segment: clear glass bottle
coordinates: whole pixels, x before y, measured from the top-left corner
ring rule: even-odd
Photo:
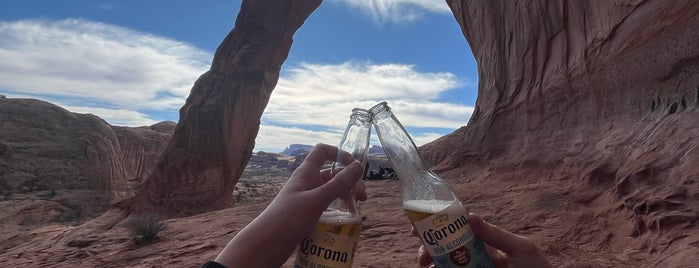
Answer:
[[[426,167],[423,162],[414,143],[407,132],[391,111],[386,102],[381,102],[370,109],[373,116],[374,126],[387,157],[398,176],[401,186],[404,209],[411,223],[418,231],[421,241],[432,258],[435,265],[440,268],[463,267],[493,267],[492,261],[487,252],[483,243],[473,233],[468,225],[466,217],[467,213],[461,203],[445,181]]]
[[[304,238],[297,251],[294,268],[319,267],[329,267],[338,268],[351,267],[359,238],[362,218],[359,205],[355,199],[355,187],[348,194],[333,201],[323,213],[311,234]],[[349,122],[339,146],[340,151],[336,161],[332,164],[331,174],[335,174],[344,168],[343,155],[349,153],[365,167],[372,123],[370,111],[364,109],[356,108],[352,110]],[[363,177],[363,173],[360,182]]]

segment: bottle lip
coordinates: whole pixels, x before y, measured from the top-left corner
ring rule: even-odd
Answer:
[[[352,111],[352,113],[365,113],[369,114],[370,112],[369,110],[361,108],[353,108]]]
[[[372,114],[369,110],[360,108],[353,108],[352,111],[350,118],[358,118],[365,121],[371,121],[372,119]]]
[[[391,109],[388,105],[386,101],[383,101],[379,103],[370,108],[369,110],[371,113],[374,120],[386,118],[387,116],[391,114]]]
[[[377,112],[383,110],[389,110],[390,112],[390,107],[388,106],[386,101],[381,101],[369,109],[369,111],[373,113],[373,112]]]

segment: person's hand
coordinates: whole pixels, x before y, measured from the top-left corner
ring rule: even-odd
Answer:
[[[348,153],[342,153],[342,162],[346,167],[331,178],[329,169],[320,171],[325,161],[335,161],[338,155],[338,148],[329,145],[318,144],[308,155],[303,162],[293,173],[285,185],[270,204],[262,213],[235,236],[216,258],[216,262],[229,267],[279,267],[285,262],[301,240],[309,234],[323,212],[334,199],[348,194],[357,184],[363,173],[364,167]],[[362,186],[357,191],[357,199],[362,200],[367,199]],[[265,258],[256,258],[261,252],[265,253]]]
[[[544,268],[553,267],[546,258],[537,248],[529,238],[514,234],[486,222],[481,217],[471,212],[468,216],[468,222],[474,234],[484,242],[495,267],[502,268],[535,267]],[[429,265],[433,266],[431,258],[422,245],[418,251],[418,255],[417,259],[420,266],[424,267]],[[417,237],[417,231],[413,229],[413,235]]]

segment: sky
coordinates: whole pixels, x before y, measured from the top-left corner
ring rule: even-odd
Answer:
[[[435,0],[325,0],[297,32],[288,58],[282,67],[281,76],[262,117],[254,151],[280,152],[291,143],[310,144],[323,143],[338,145],[353,107],[367,108],[385,100],[419,147],[468,123],[477,97],[477,66],[467,43],[445,1]],[[150,0],[2,0],[0,4],[0,93],[10,98],[33,98],[51,102],[72,112],[95,114],[115,126],[147,126],[162,121],[178,121],[179,113],[196,79],[209,68],[216,48],[233,28],[241,0],[202,0],[194,1]],[[372,143],[379,144],[373,132]]]

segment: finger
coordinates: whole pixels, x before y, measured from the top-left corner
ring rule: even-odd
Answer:
[[[486,243],[510,256],[522,256],[529,253],[533,248],[536,252],[535,246],[526,238],[509,232],[486,222],[479,216],[471,212],[468,216],[468,222],[476,236]]]
[[[329,160],[334,160],[337,155],[338,149],[335,147],[325,144],[318,143],[313,149],[306,157],[302,163],[299,167],[299,169],[303,169],[320,170],[325,162]]]
[[[324,183],[331,179],[332,177],[331,169],[327,168],[320,171],[320,175]]]
[[[342,170],[326,183],[322,185],[316,189],[319,194],[321,199],[329,202],[336,198],[345,194],[355,187],[355,185],[360,178],[363,171],[362,165],[358,161],[354,161]]]
[[[424,246],[420,246],[418,250],[418,254],[417,259],[418,264],[422,267],[430,265],[432,263],[432,259],[431,258],[425,249]]]
[[[368,197],[366,193],[366,190],[364,181],[361,178],[357,183],[355,190],[356,194],[355,193],[355,198],[360,201],[366,201]]]
[[[365,186],[363,181],[359,180],[355,189],[355,198],[360,201],[366,201],[368,197],[365,191]],[[332,178],[332,173],[331,169],[322,169],[320,173],[322,179],[323,184]]]

